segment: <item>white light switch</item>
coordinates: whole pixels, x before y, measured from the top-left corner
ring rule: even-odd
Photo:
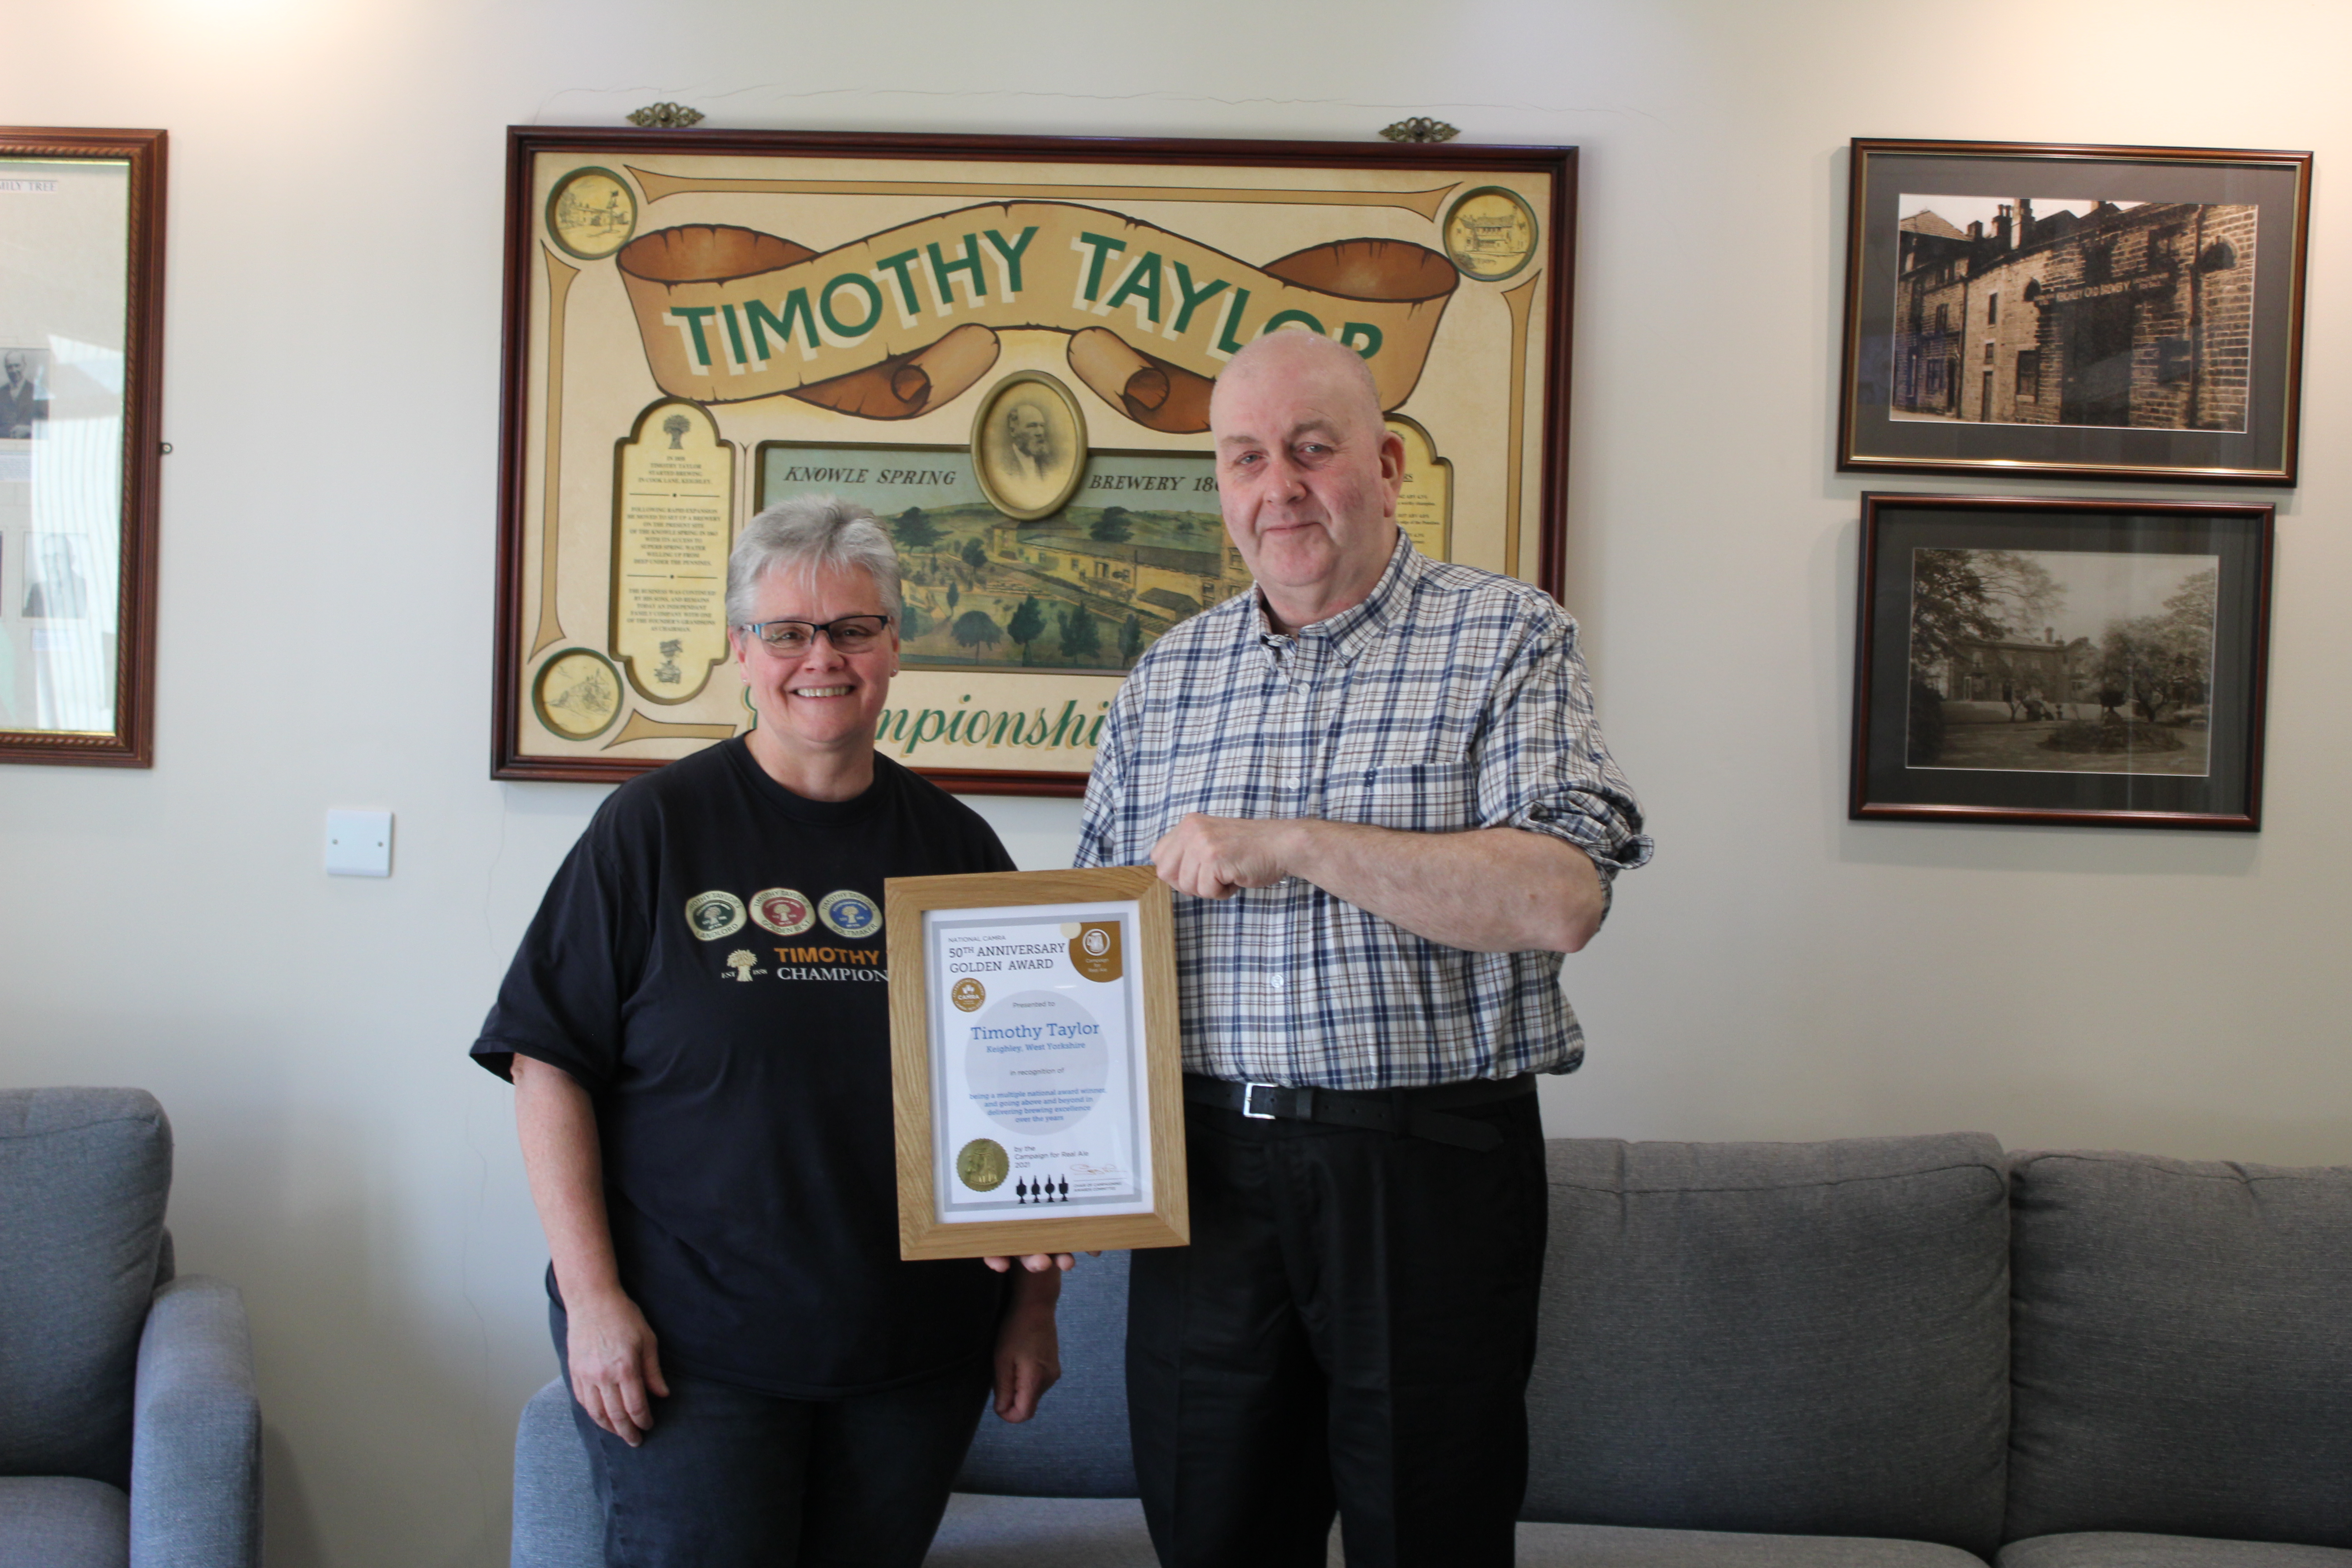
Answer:
[[[325,868],[329,875],[383,878],[390,875],[393,814],[387,811],[330,810],[327,814]]]

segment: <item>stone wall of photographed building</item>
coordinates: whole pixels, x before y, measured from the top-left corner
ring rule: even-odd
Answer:
[[[2256,207],[2242,205],[2147,204],[2124,210],[2104,201],[2081,218],[2064,210],[2037,220],[2029,199],[2003,205],[1990,234],[1978,223],[1964,233],[1928,212],[1905,219],[1899,249],[1894,400],[1898,416],[1998,422],[2223,430],[2244,429],[2250,366]]]

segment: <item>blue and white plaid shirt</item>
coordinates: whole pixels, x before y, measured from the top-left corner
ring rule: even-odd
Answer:
[[[1365,602],[1288,637],[1272,633],[1254,591],[1188,619],[1159,640],[1131,672],[1114,704],[1087,794],[1076,865],[1143,864],[1157,839],[1190,812],[1248,818],[1322,818],[1423,833],[1511,826],[1563,839],[1589,854],[1605,879],[1651,858],[1637,802],[1601,742],[1573,620],[1540,590],[1497,574],[1428,561],[1400,536],[1387,570]],[[1220,901],[1177,895],[1176,941],[1185,1070],[1226,1079],[1349,1089],[1398,1088],[1574,1068],[1582,1060],[1582,1033],[1559,985],[1559,953],[1476,953],[1430,942],[1295,878]]]

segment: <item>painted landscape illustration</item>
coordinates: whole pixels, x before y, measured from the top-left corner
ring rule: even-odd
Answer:
[[[1084,673],[1119,673],[1177,623],[1248,587],[1251,578],[1223,531],[1208,453],[1093,452],[1080,489],[1061,511],[1030,522],[1010,520],[988,502],[961,448],[767,443],[759,449],[761,506],[798,494],[828,493],[868,506],[891,531],[904,572],[904,660],[908,668],[997,671],[1028,668]]]

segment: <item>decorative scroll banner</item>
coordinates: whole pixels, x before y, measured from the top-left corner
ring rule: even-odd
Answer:
[[[1070,333],[1069,365],[1084,383],[1141,426],[1172,435],[1206,430],[1209,389],[1223,361],[1263,332],[1296,325],[1336,338],[1363,354],[1386,409],[1410,396],[1460,274],[1442,253],[1402,240],[1352,239],[1317,245],[1255,268],[1181,236],[1100,209],[1069,203],[1014,201],[937,215],[824,252],[742,226],[695,225],[656,230],[629,242],[617,258],[655,381],[670,395],[712,405],[787,395],[857,418],[908,419],[949,402],[983,376],[998,358],[998,331],[1035,328]]]

